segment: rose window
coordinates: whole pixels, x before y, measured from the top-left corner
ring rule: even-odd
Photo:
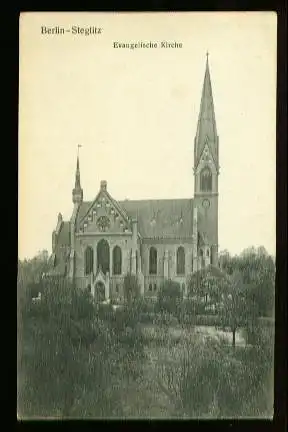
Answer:
[[[106,216],[100,216],[97,221],[97,225],[100,231],[106,231],[110,226],[110,221],[108,217]]]

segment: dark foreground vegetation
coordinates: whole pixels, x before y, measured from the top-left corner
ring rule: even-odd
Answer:
[[[160,291],[156,302],[152,303],[139,297],[139,289],[136,277],[126,275],[124,290],[126,301],[125,306],[115,310],[112,305],[96,304],[90,293],[78,290],[63,280],[47,280],[40,278],[46,261],[38,257],[28,262],[19,262],[18,287],[18,414],[20,418],[140,418],[189,418],[271,417],[273,413],[274,289],[275,266],[271,257],[262,249],[250,249],[237,258],[223,253],[220,261],[223,272],[218,274],[210,270],[191,276],[187,282],[189,296],[183,300],[183,293],[177,284],[167,281]],[[223,336],[204,337],[196,331],[198,325],[210,325],[231,335],[232,344]],[[243,346],[237,346],[235,335],[240,328],[247,343]],[[31,299],[41,291],[41,301]],[[152,333],[146,331],[147,327],[154,329]],[[178,328],[181,336],[175,337]]]

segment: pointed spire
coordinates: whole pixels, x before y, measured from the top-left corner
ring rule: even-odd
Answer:
[[[75,189],[81,189],[80,175],[79,160],[79,156],[77,156],[76,175],[75,173]]]
[[[75,187],[73,190],[73,201],[74,203],[78,202],[82,202],[83,198],[83,191],[81,187],[80,174],[79,154],[79,148],[83,146],[79,145],[78,144],[77,161],[76,166],[75,183]]]
[[[211,82],[209,66],[209,54],[207,51],[206,56],[206,66],[203,86],[202,91],[201,103],[195,139],[195,158],[194,162],[196,167],[202,154],[202,152],[204,147],[206,143],[208,144],[215,162],[217,163],[217,146],[218,140],[217,133],[213,99]]]
[[[75,189],[81,189],[80,175],[79,158],[79,148],[83,146],[79,145],[78,144],[77,159],[76,169],[75,182]]]

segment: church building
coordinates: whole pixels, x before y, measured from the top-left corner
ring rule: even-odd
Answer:
[[[80,177],[79,154],[77,158],[75,186],[72,192],[72,198],[74,206],[70,220],[65,222],[59,212],[57,225],[52,237],[51,274],[67,277],[79,287],[84,289],[88,288],[94,296],[101,299],[119,301],[123,300],[123,279],[128,272],[137,275],[142,294],[146,297],[155,297],[164,280],[169,279],[179,282],[185,295],[187,275],[211,264],[218,266],[218,186],[219,164],[219,144],[216,125],[209,66],[207,55],[206,67],[199,115],[194,144],[194,198],[178,199],[125,200],[120,202],[109,194],[109,186],[105,180],[101,181],[99,190],[91,201],[84,201]]]

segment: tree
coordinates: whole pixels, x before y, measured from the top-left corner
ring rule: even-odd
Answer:
[[[44,251],[39,251],[37,255],[31,259],[18,260],[18,279],[20,283],[19,288],[27,290],[27,294],[31,297],[37,297],[41,289],[41,284],[42,278],[49,266],[48,258],[48,254],[47,250],[42,250]]]
[[[179,314],[181,303],[183,299],[183,294],[179,283],[175,282],[171,280],[166,280],[162,285],[159,290],[157,302],[156,306],[156,310],[163,312],[165,311],[171,314],[179,316]]]
[[[139,299],[140,295],[140,286],[138,281],[137,276],[129,273],[127,273],[124,278],[123,288],[124,292],[124,297],[125,299],[128,304],[132,304],[137,299]]]
[[[101,320],[97,319],[95,308],[90,294],[84,291],[79,290],[69,284],[63,279],[45,280],[41,301],[36,304],[27,301],[21,304],[25,307],[20,311],[18,368],[19,372],[18,395],[18,409],[22,416],[45,416],[68,417],[77,411],[85,408],[82,402],[86,395],[92,392],[95,402],[94,414],[103,415],[110,413],[104,410],[109,409],[111,400],[107,393],[110,387],[110,357],[113,352],[116,339],[113,334]]]
[[[117,366],[115,370],[117,369],[120,376],[122,376],[124,371],[124,377],[129,381],[130,378],[135,379],[142,376],[142,362],[145,357],[144,348],[144,337],[139,322],[139,317],[144,307],[143,300],[140,295],[140,286],[136,276],[129,273],[125,276],[123,285],[125,301],[123,308],[115,311],[114,318],[109,324],[115,334],[118,343],[117,348]]]
[[[205,313],[207,310],[217,312],[222,300],[222,294],[225,292],[228,281],[227,273],[222,272],[219,268],[212,266],[208,266],[208,267],[200,270],[190,275],[187,280],[188,294],[188,299],[194,302],[195,306],[195,313]]]
[[[232,333],[232,345],[235,349],[235,343],[236,331],[239,327],[243,325],[247,316],[247,309],[245,301],[245,297],[247,288],[243,283],[243,277],[239,271],[235,271],[230,277],[229,283],[225,285],[225,290],[222,294],[222,306],[220,314],[221,318],[222,316],[223,327],[229,327]]]
[[[252,247],[246,249],[238,256],[232,257],[226,255],[225,260],[222,259],[222,269],[230,275],[236,271],[242,273],[243,283],[250,286],[250,295],[247,296],[247,300],[250,304],[252,309],[260,316],[273,316],[274,310],[275,284],[275,263],[273,257],[269,255],[263,246],[258,248]]]
[[[233,279],[234,275],[239,275],[238,288],[234,290],[235,286],[235,281],[230,286],[229,297],[225,295],[225,302],[223,312],[226,313],[226,320],[230,316],[237,313],[238,315],[228,319],[230,323],[234,320],[234,324],[237,320],[245,326],[247,333],[249,342],[253,344],[259,330],[258,321],[259,317],[265,316],[272,317],[274,310],[275,280],[275,263],[273,257],[267,253],[264,247],[255,248],[254,246],[246,249],[238,256],[233,257],[228,254],[223,254],[221,263],[222,269],[226,271]]]

